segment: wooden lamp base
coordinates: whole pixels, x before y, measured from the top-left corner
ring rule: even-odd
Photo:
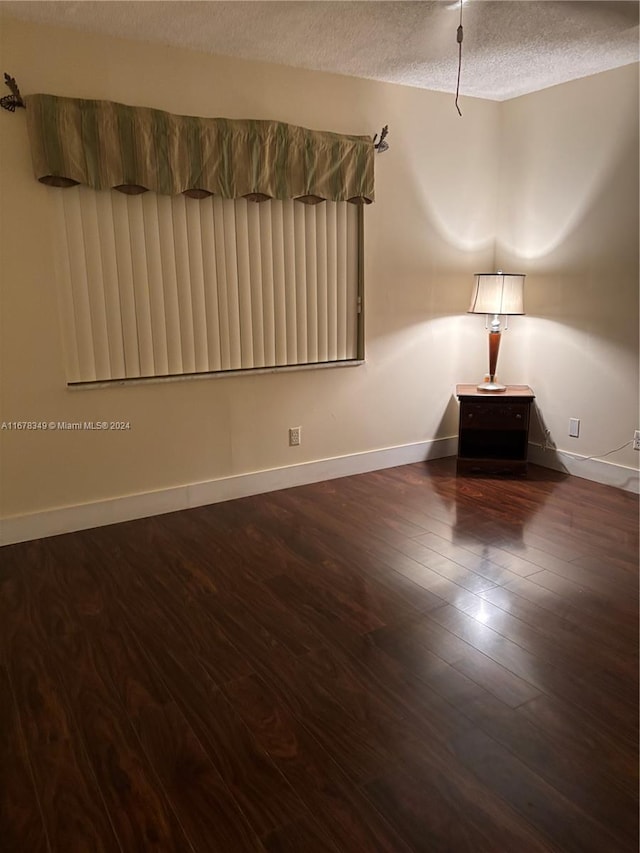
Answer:
[[[492,392],[505,392],[506,386],[496,382],[496,369],[501,337],[501,332],[492,329],[489,333],[489,380],[477,386],[477,391]]]

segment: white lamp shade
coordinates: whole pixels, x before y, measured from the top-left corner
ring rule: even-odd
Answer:
[[[510,315],[524,314],[524,286],[525,274],[499,273],[480,273],[475,275],[475,282],[470,307],[467,313]]]

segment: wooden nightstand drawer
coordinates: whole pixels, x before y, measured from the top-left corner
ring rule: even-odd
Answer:
[[[461,410],[461,424],[473,429],[526,430],[528,426],[529,406],[525,404],[504,404],[492,402],[487,404],[471,403],[462,403]]]

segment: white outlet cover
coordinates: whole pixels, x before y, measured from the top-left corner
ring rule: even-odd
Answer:
[[[289,446],[299,446],[301,442],[301,427],[294,427],[289,429]]]

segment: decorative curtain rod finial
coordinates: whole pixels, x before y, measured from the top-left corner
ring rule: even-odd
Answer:
[[[26,106],[19,89],[15,79],[5,72],[4,75],[4,79],[5,85],[10,89],[11,94],[0,98],[0,107],[10,112],[15,112],[16,107],[26,108]]]
[[[382,129],[380,135],[379,141],[376,143],[378,136],[376,133],[373,140],[374,144],[374,147],[378,153],[383,153],[389,149],[389,144],[384,140],[388,134],[388,125],[385,125]]]

